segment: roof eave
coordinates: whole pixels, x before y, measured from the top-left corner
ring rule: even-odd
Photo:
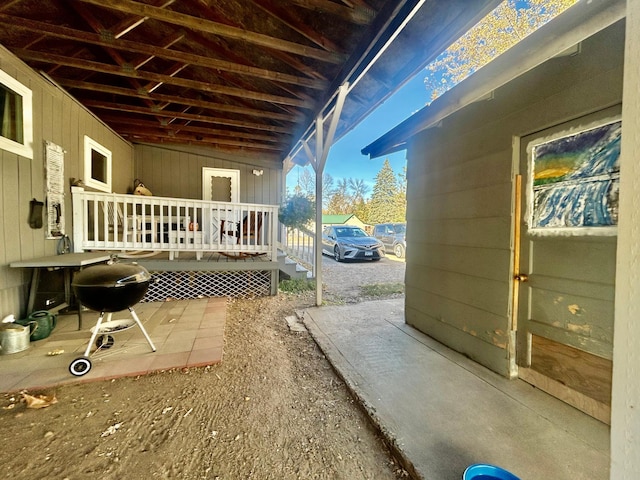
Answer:
[[[362,149],[361,153],[368,156],[372,159],[405,149],[410,138],[419,132],[435,126],[445,118],[468,105],[481,99],[503,85],[568,49],[601,30],[624,18],[626,11],[626,0],[614,0],[607,2],[592,2],[582,0],[482,68],[431,103]]]
[[[379,30],[377,35],[367,44],[361,45],[328,90],[330,93],[323,107],[319,109],[316,117],[328,118],[332,115],[338,89],[342,84],[349,84],[349,98],[354,96],[351,92],[354,88],[363,90],[352,92],[359,98],[369,98],[365,87],[357,84],[363,76],[370,73],[369,68],[385,61],[385,55],[389,55],[387,48],[398,42],[404,31],[424,31],[424,26],[416,23],[413,16],[421,9],[433,7],[424,0],[405,0],[394,3],[390,1],[387,15],[379,15],[381,24],[376,26]],[[434,58],[449,44],[459,37],[497,5],[502,0],[484,0],[473,7],[474,15],[465,18],[464,22],[458,21],[453,28],[447,30],[447,35],[431,38],[428,50],[424,51],[424,56],[419,64],[415,64],[409,74],[383,95],[375,97],[375,101],[368,100],[367,107],[355,115],[346,111],[351,108],[346,103],[334,139],[334,143],[349,132],[428,63],[430,58]],[[314,133],[317,125],[314,120],[292,145],[289,155],[284,159],[285,169],[294,165],[304,166],[309,163],[309,158],[302,154],[302,141],[309,142],[309,147],[314,144]],[[403,40],[404,44],[412,38],[410,34],[408,39]]]

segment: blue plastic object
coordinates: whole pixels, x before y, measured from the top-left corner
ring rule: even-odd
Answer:
[[[468,467],[463,474],[463,480],[521,480],[511,473],[499,467],[487,464],[476,464]]]

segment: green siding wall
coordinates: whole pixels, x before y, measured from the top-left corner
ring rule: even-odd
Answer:
[[[519,166],[514,165],[513,140],[621,103],[624,26],[621,22],[582,43],[582,52],[575,56],[555,58],[495,91],[493,99],[476,102],[443,120],[439,126],[423,131],[412,139],[408,153],[408,188],[407,192],[408,250],[406,277],[406,322],[501,374],[510,376],[510,357],[512,246],[513,177]]]
[[[11,262],[56,254],[57,240],[45,240],[45,229],[31,229],[28,224],[29,202],[33,197],[43,202],[45,196],[44,142],[49,140],[65,149],[65,167],[64,176],[68,186],[70,177],[83,178],[83,166],[84,135],[88,135],[110,150],[113,156],[113,191],[125,192],[128,185],[132,183],[133,167],[133,150],[131,145],[113,132],[71,97],[27,66],[0,45],[0,69],[33,91],[33,118],[34,156],[31,160],[0,149],[0,318],[10,314],[21,316],[25,314],[26,300],[30,278],[30,272],[8,267]],[[72,218],[70,189],[65,199],[65,219],[67,236],[72,237]]]
[[[154,195],[196,199],[202,199],[202,167],[233,169],[240,170],[240,202],[277,205],[281,203],[281,197],[283,190],[282,168],[273,168],[272,164],[265,162],[263,164],[241,158],[235,158],[227,154],[213,150],[177,146],[171,147],[147,145],[135,145],[136,178],[141,179]],[[253,169],[263,170],[263,174],[259,176],[253,175]]]

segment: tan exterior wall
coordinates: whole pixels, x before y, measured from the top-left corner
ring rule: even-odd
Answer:
[[[282,202],[283,182],[282,168],[276,169],[265,164],[247,163],[241,158],[235,158],[228,154],[207,149],[172,146],[135,145],[136,175],[152,191],[153,195],[197,199],[202,199],[202,168],[207,167],[214,168],[235,169],[240,171],[240,202],[277,205]],[[263,171],[263,175],[257,176],[252,173],[254,169]]]
[[[123,193],[132,181],[133,169],[133,150],[130,144],[117,135],[66,93],[46,80],[0,46],[0,69],[31,90],[33,94],[33,159],[28,159],[0,149],[0,318],[12,313],[17,316],[25,314],[27,292],[30,279],[30,272],[8,267],[11,262],[55,254],[58,241],[45,239],[45,229],[31,229],[28,223],[29,203],[32,198],[45,201],[44,141],[50,141],[65,149],[65,161],[64,176],[67,188],[71,177],[84,178],[84,134],[89,136],[111,151],[113,156],[113,191]],[[65,203],[66,234],[72,238],[72,214],[70,190],[66,191]]]
[[[624,25],[620,23],[583,42],[580,55],[555,58],[495,91],[493,99],[477,102],[448,117],[437,127],[424,131],[413,138],[408,151],[407,242],[411,254],[407,259],[406,282],[406,322],[503,375],[510,374],[511,321],[513,201],[513,180],[517,167],[514,163],[512,140],[607,108],[618,109],[622,96]]]
[[[358,227],[364,229],[368,226],[357,217],[354,216],[349,219],[345,224],[350,225]]]

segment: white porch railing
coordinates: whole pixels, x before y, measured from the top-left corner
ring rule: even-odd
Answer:
[[[72,187],[73,219],[73,242],[75,251],[92,250],[123,251],[167,251],[171,260],[181,252],[195,252],[199,260],[204,252],[218,252],[230,254],[269,254],[272,261],[277,260],[277,244],[278,206],[241,203],[217,202],[177,198],[89,192],[80,187]]]
[[[313,268],[314,277],[315,275],[315,267],[314,243],[315,235],[310,231],[305,229],[291,228],[281,225],[281,239],[282,243],[281,247],[287,254]]]

